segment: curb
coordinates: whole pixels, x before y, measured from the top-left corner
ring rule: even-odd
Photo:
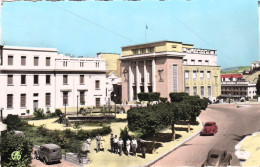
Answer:
[[[203,126],[201,126],[200,130],[196,133],[191,136],[180,143],[168,151],[164,153],[158,157],[153,160],[149,162],[144,165],[138,166],[133,166],[136,167],[147,167],[151,165],[157,161],[161,159],[167,155],[183,145],[185,143],[190,140],[194,137],[200,133],[203,128]],[[199,118],[198,116],[197,118],[198,120],[201,125],[202,125],[202,123],[200,119]]]

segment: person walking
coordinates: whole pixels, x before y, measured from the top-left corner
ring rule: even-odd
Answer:
[[[99,152],[100,148],[101,135],[100,137],[99,133],[96,137],[96,152]]]
[[[114,147],[113,142],[114,138],[112,133],[110,139],[111,151],[112,152],[114,152]]]
[[[129,157],[130,152],[131,140],[130,142],[129,137],[126,142],[126,148],[127,154]]]
[[[143,140],[141,140],[141,150],[143,158],[145,159],[146,145],[145,141]]]
[[[114,153],[116,153],[117,155],[118,151],[118,141],[117,136],[116,134],[114,139],[113,139]]]
[[[120,157],[122,154],[123,145],[123,141],[121,137],[120,136],[118,143],[118,148]]]
[[[136,156],[136,150],[138,146],[137,142],[135,138],[136,137],[134,137],[131,143],[132,148],[133,156]]]
[[[90,154],[91,146],[91,138],[89,136],[87,140],[86,139],[87,147],[87,152],[89,152]]]

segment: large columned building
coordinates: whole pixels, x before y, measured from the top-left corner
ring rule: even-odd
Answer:
[[[169,93],[174,92],[186,92],[190,95],[197,95],[201,97],[207,97],[213,100],[217,98],[221,94],[220,73],[220,68],[217,64],[217,56],[215,50],[203,49],[197,49],[191,44],[185,44],[181,42],[169,41],[160,41],[156,42],[122,47],[121,64],[122,99],[124,101],[128,101],[137,100],[137,94],[140,92],[160,92],[161,97],[169,97]]]
[[[28,109],[32,115],[35,109],[42,108],[45,112],[47,108],[52,112],[54,112],[56,108],[63,108],[72,109],[76,112],[76,107],[104,105],[106,103],[105,99],[106,85],[106,73],[105,60],[98,58],[80,58],[59,54],[56,49],[48,48],[39,48],[21,47],[5,46],[1,48],[0,63],[0,98],[1,96],[0,106],[3,110],[4,117],[8,114],[13,114],[24,115]]]

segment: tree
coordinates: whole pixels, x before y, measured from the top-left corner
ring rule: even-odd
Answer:
[[[32,160],[31,156],[33,144],[32,143],[29,139],[24,136],[16,135],[14,133],[8,132],[1,138],[1,142],[0,146],[1,154],[2,166],[10,166],[23,167],[28,166],[30,165]]]
[[[149,103],[153,101],[159,101],[160,95],[160,93],[156,92],[152,92],[148,93],[144,92],[139,93],[137,94],[138,98],[140,101],[140,102],[143,101],[148,101]]]
[[[256,94],[259,95],[260,95],[260,75],[259,73],[258,78],[256,85]]]
[[[7,118],[3,120],[3,124],[4,122],[7,126],[8,131],[15,130],[17,130],[21,123],[21,120],[18,115],[16,115],[8,114]]]

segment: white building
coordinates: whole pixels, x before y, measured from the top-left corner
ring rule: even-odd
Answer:
[[[105,104],[106,70],[104,60],[99,58],[76,58],[63,55],[58,53],[56,49],[43,48],[15,47],[5,46],[1,48],[0,71],[0,95],[1,99],[0,103],[0,107],[4,109],[3,114],[4,118],[8,114],[19,114],[26,113],[27,108],[29,110],[31,115],[36,108],[43,108],[45,112],[48,107],[52,113],[57,108],[64,108],[66,102],[66,107],[77,107],[77,102],[79,107],[84,106],[97,106]]]

